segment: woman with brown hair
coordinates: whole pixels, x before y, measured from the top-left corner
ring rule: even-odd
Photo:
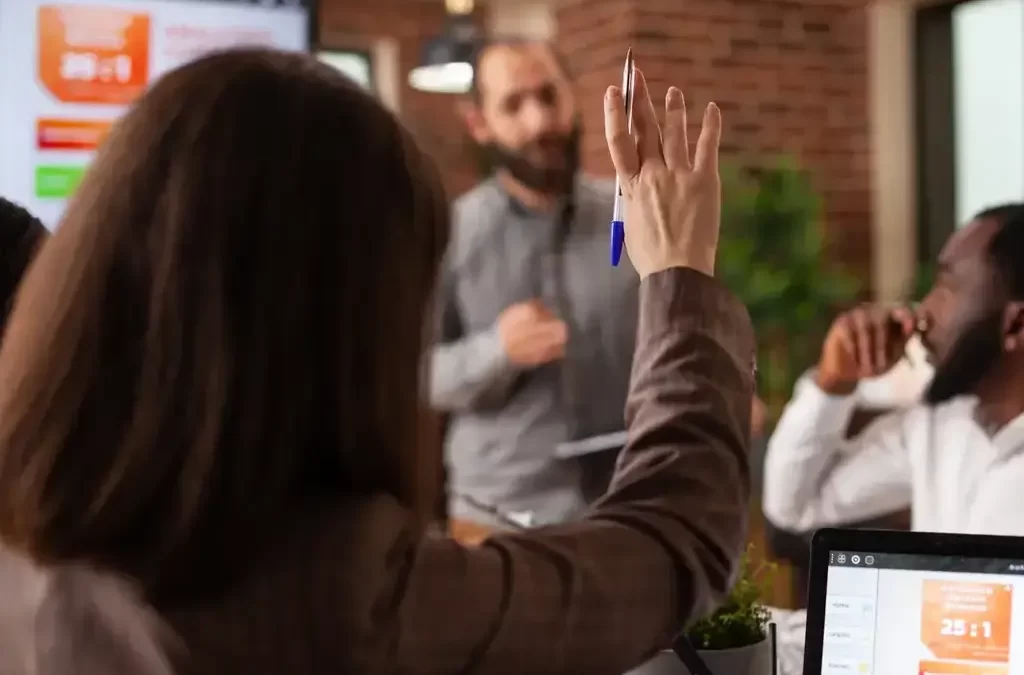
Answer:
[[[664,645],[673,632],[722,597],[743,547],[748,495],[746,457],[752,389],[750,324],[741,306],[711,279],[718,231],[718,109],[709,108],[693,165],[689,158],[681,93],[669,93],[663,144],[653,106],[640,79],[635,137],[627,133],[620,94],[611,90],[606,111],[610,149],[623,180],[630,219],[628,250],[641,276],[641,326],[628,417],[631,438],[610,494],[580,523],[490,539],[474,550],[424,535],[422,518],[434,497],[417,493],[415,476],[441,463],[417,449],[421,363],[432,289],[447,236],[447,205],[433,168],[390,114],[342,76],[304,56],[251,50],[211,55],[167,75],[118,123],[83,182],[55,236],[45,245],[23,284],[0,355],[0,538],[11,555],[27,561],[47,586],[35,620],[39,674],[57,673],[621,673]]]

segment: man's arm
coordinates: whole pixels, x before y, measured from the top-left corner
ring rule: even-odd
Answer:
[[[454,288],[454,273],[446,263],[437,291],[437,310],[436,333],[438,341],[430,350],[430,402],[435,409],[446,412],[457,412],[480,406],[496,406],[502,401],[515,381],[518,371],[508,358],[496,325],[485,331],[466,335],[456,304]]]
[[[766,517],[777,527],[793,532],[807,532],[819,527],[844,524],[868,519],[908,507],[911,501],[911,473],[905,433],[908,411],[898,411],[881,416],[853,439],[844,440],[844,435],[857,402],[855,395],[839,396],[827,394],[815,382],[813,376],[805,376],[798,384],[794,395],[769,442],[764,466],[763,509]]]
[[[748,315],[740,303],[710,277],[689,269],[673,268],[652,275],[641,283],[640,323],[627,409],[628,443],[620,459],[611,490],[582,522],[492,537],[475,550],[444,540],[423,540],[408,557],[397,586],[399,615],[394,672],[438,673],[471,672],[482,674],[624,672],[668,645],[672,635],[713,608],[727,592],[745,545],[749,491],[748,451],[753,378],[754,339]]]

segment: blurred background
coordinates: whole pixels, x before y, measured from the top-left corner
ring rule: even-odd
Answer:
[[[727,159],[721,274],[749,305],[761,339],[760,388],[768,409],[768,431],[789,396],[794,380],[816,360],[823,333],[837,310],[861,299],[910,299],[921,296],[931,277],[930,265],[947,236],[974,212],[990,204],[1024,198],[1024,2],[1017,0],[924,1],[920,0],[732,0],[377,0],[373,2],[321,0],[318,42],[323,57],[360,79],[404,118],[441,165],[453,196],[475,185],[483,172],[450,95],[413,88],[408,75],[419,66],[430,65],[430,46],[440,40],[458,44],[460,23],[467,20],[482,34],[550,39],[564,52],[575,77],[584,118],[583,167],[592,174],[611,175],[603,134],[600,101],[606,87],[620,80],[623,56],[630,47],[658,96],[671,84],[681,87],[696,110],[713,99],[724,112],[723,148]],[[770,604],[792,606],[800,603],[800,578],[784,566]],[[787,554],[787,544],[767,540],[755,499],[753,542],[757,551]],[[883,525],[905,528],[908,514],[896,514]],[[426,430],[423,442],[439,443],[436,431]]]
[[[816,360],[825,329],[838,310],[864,299],[889,300],[919,298],[931,279],[930,264],[947,236],[971,214],[994,203],[1024,199],[1024,0],[443,0],[243,0],[234,4],[299,7],[309,12],[309,38],[316,55],[364,85],[404,120],[441,168],[452,197],[477,185],[488,172],[458,113],[459,92],[466,86],[471,47],[483,36],[512,36],[553,41],[568,60],[583,117],[582,166],[590,175],[612,175],[602,130],[602,96],[607,86],[620,82],[624,54],[630,47],[657,97],[671,84],[682,88],[693,111],[714,100],[724,113],[724,215],[719,274],[748,305],[760,336],[759,388],[766,405],[766,437],[799,376]],[[799,605],[801,544],[765,530],[756,493],[751,505],[754,551],[785,562],[769,603],[781,607]],[[13,12],[39,3],[0,0],[0,37],[12,46]],[[0,39],[0,83],[17,68],[35,73]],[[422,430],[424,448],[441,444],[441,419]],[[0,181],[22,168],[0,147]],[[906,528],[907,514],[893,514],[883,525]],[[0,103],[0,119],[14,109],[6,96]]]

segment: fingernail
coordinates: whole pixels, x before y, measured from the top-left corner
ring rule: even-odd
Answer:
[[[683,103],[683,95],[680,89],[673,86],[668,89],[667,96],[667,102],[672,107],[680,107]]]
[[[711,115],[711,114],[719,111],[717,104],[713,102],[709,102],[706,112],[706,115]]]
[[[605,99],[605,103],[607,108],[611,109],[619,102],[620,98],[620,93],[617,88],[613,87],[609,87],[606,92]]]

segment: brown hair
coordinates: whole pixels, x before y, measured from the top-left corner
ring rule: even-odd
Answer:
[[[233,575],[271,521],[295,512],[305,504],[365,493],[391,493],[408,505],[433,503],[432,497],[415,495],[413,473],[422,461],[440,464],[440,457],[420,458],[416,441],[421,411],[419,381],[429,302],[448,232],[446,203],[436,172],[396,120],[371,97],[337,72],[304,55],[242,49],[211,55],[170,73],[156,84],[111,133],[52,240],[44,247],[20,291],[0,355],[0,539],[44,563],[84,559],[136,578],[150,599],[187,596],[219,574]]]

